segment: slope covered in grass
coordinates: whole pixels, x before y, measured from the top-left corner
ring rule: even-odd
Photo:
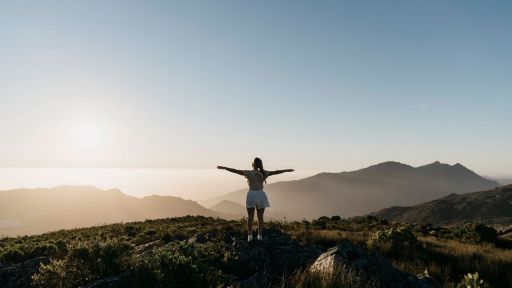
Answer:
[[[381,210],[375,213],[376,216],[392,221],[402,222],[406,221],[419,223],[450,224],[459,224],[471,221],[476,221],[491,224],[499,224],[508,223],[512,224],[512,185],[489,190],[463,194],[454,194],[432,201],[408,207],[399,207],[395,206]]]
[[[374,217],[362,217],[346,219],[322,217],[311,222],[270,222],[265,236],[267,241],[246,243],[245,220],[238,221],[207,217],[188,216],[177,218],[171,218],[59,231],[26,237],[4,238],[0,240],[0,283],[7,283],[5,287],[29,287],[30,283],[38,287],[101,287],[107,282],[121,284],[125,287],[224,287],[231,285],[255,285],[259,287],[353,287],[364,287],[370,283],[375,287],[379,287],[372,277],[357,270],[335,267],[340,274],[319,274],[307,269],[319,254],[336,245],[346,246],[351,243],[363,251],[373,250],[387,258],[394,267],[414,275],[427,272],[433,280],[445,287],[456,287],[466,273],[479,272],[488,287],[510,287],[512,283],[512,252],[510,239],[497,238],[494,229],[486,227],[483,231],[495,237],[479,237],[482,226],[471,225],[455,228],[400,224],[392,224]]]

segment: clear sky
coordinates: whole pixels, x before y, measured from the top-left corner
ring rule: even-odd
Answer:
[[[217,165],[248,167],[253,156],[261,156],[269,168],[289,168],[334,171],[351,170],[390,159],[418,166],[437,160],[453,164],[459,162],[485,175],[512,175],[512,1],[403,1],[14,1],[0,1],[0,166],[213,168]]]

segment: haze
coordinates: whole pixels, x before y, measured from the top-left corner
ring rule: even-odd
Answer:
[[[86,186],[92,186],[104,189],[119,189],[124,193],[131,196],[141,197],[155,194],[174,196],[190,200],[205,200],[223,195],[246,186],[246,180],[238,175],[221,173],[217,170],[209,169],[129,169],[97,168],[0,168],[0,190],[8,190],[22,187],[27,188],[50,188],[63,185]],[[267,180],[268,184],[282,181],[299,179],[316,174],[316,171],[296,171],[296,173],[279,175]]]
[[[376,1],[279,2],[191,1],[43,1],[3,1],[0,8],[0,167],[90,167],[212,169],[218,164],[246,168],[254,156],[261,156],[269,169],[290,168],[321,171],[347,171],[389,160],[418,165],[438,160],[448,163],[460,162],[483,175],[512,175],[511,95],[512,55],[512,3],[507,1],[481,2],[453,1],[398,1],[391,3]]]

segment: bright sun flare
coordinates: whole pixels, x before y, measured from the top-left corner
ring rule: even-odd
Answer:
[[[75,126],[72,130],[71,135],[74,146],[81,150],[85,151],[89,151],[96,150],[101,144],[103,140],[103,135],[102,130],[100,126],[93,122],[82,122]]]

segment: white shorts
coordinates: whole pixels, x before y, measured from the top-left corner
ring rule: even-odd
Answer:
[[[246,203],[246,208],[254,208],[258,209],[271,207],[270,206],[269,201],[268,201],[266,193],[262,190],[250,190],[247,192]]]

